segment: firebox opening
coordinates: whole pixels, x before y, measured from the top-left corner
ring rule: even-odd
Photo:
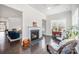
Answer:
[[[39,30],[31,30],[31,41],[39,39]]]

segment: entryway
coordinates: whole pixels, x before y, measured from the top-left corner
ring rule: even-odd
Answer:
[[[5,21],[0,21],[0,50],[3,51],[4,49],[5,43],[4,45],[5,41],[5,35],[6,23]]]

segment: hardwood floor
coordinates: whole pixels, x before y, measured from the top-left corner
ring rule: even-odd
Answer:
[[[41,45],[40,47],[39,44],[35,44],[35,45],[31,47],[31,54],[49,54],[45,48],[42,49]]]
[[[16,41],[16,42],[13,42],[11,43],[9,41],[6,36],[6,37],[4,32],[0,32],[0,54],[48,54],[48,52],[47,51],[44,51],[44,49],[43,49],[37,45],[37,44],[31,47],[25,49],[22,47],[22,45],[21,45],[21,41]],[[45,50],[46,50],[46,49]]]
[[[30,54],[30,48],[24,49],[23,49],[21,45],[21,41],[18,41],[10,43],[8,39],[6,37],[4,32],[0,32],[0,54],[20,54],[18,53],[22,54],[26,54],[24,53],[29,54]]]
[[[25,49],[22,47],[22,45],[21,45],[21,40],[20,41],[15,41],[15,42],[9,42],[9,40],[7,39],[7,37],[6,37],[4,32],[0,32],[0,54],[50,54],[47,52],[46,48],[43,48],[44,46],[42,46],[42,43],[43,43],[43,45],[45,45],[45,46],[50,43],[50,41],[52,39],[52,37],[44,37],[44,38],[42,38],[42,41],[39,41],[39,43],[36,44],[35,45],[31,46],[29,48],[26,48]],[[43,42],[42,42],[43,41]],[[45,43],[44,43],[45,42]]]
[[[41,39],[43,40],[31,47],[31,53],[34,54],[49,54],[47,51],[46,45],[50,43],[51,37],[47,36],[45,36]],[[42,43],[44,44],[42,45],[41,46]],[[44,46],[42,46],[45,45],[45,49]]]

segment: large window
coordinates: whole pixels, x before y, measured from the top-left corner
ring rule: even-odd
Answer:
[[[55,19],[57,20],[52,20],[51,23],[51,29],[58,28],[62,29],[63,27],[65,30],[66,24],[66,19]]]

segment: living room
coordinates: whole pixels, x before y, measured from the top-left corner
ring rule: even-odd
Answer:
[[[5,32],[6,34],[10,36],[9,33],[9,31],[13,31],[10,33],[14,32],[13,33],[17,30],[17,32],[20,32],[20,37],[21,35],[20,41],[19,43],[17,39],[15,40],[11,40],[12,38],[9,38],[9,40],[8,45],[5,45],[4,47],[5,49],[3,51],[3,48],[0,52],[6,54],[4,53],[12,54],[16,54],[14,53],[20,54],[18,53],[29,54],[47,54],[51,53],[55,54],[57,53],[59,54],[61,49],[63,54],[69,54],[67,53],[72,54],[76,53],[75,54],[79,53],[78,44],[71,50],[67,50],[70,52],[66,53],[65,52],[66,48],[67,46],[65,48],[65,45],[69,45],[69,44],[66,43],[70,43],[70,45],[73,45],[73,43],[76,44],[75,42],[75,40],[77,36],[77,40],[79,35],[78,32],[79,32],[78,29],[79,22],[78,18],[79,14],[78,15],[79,11],[79,5],[77,4],[70,4],[72,5],[68,4],[3,4],[5,5],[0,5],[1,10],[0,11],[1,15],[0,17],[0,21],[4,21],[8,23],[7,25],[6,23],[7,28],[4,30],[6,30]],[[62,49],[60,48],[63,46],[58,46],[62,44],[64,46]],[[18,36],[14,34],[13,37],[14,38],[16,36]],[[66,49],[70,49],[69,47]],[[76,34],[72,33],[75,32]],[[3,46],[4,44],[0,45]],[[7,46],[7,47],[6,49],[5,46]],[[54,45],[51,44],[53,43]],[[56,45],[55,43],[56,41]],[[6,44],[8,43],[4,43]],[[57,51],[58,49],[59,51]],[[8,34],[7,33],[8,31]],[[64,33],[65,32],[67,33]],[[53,40],[54,39],[56,40]],[[67,40],[68,39],[70,40]],[[52,46],[54,47],[51,47]]]

